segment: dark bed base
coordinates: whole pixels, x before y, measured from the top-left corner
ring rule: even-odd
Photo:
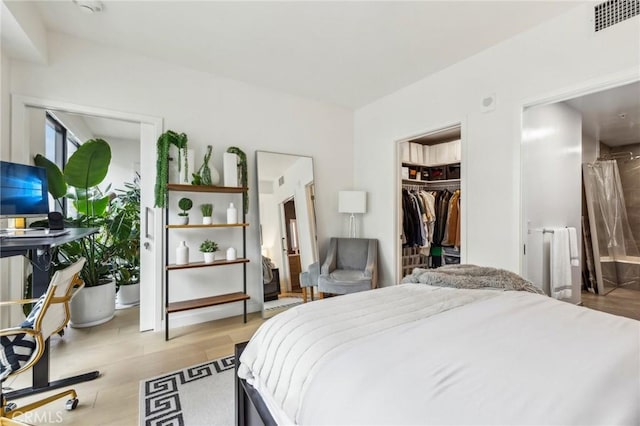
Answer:
[[[243,379],[240,379],[237,374],[239,363],[239,359],[248,342],[244,342],[235,345],[235,404],[236,408],[235,417],[237,426],[277,426],[261,397],[255,389]]]

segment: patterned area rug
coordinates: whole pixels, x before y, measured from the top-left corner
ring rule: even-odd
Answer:
[[[140,409],[139,414],[141,426],[186,426],[233,425],[235,421],[234,416],[234,355],[219,359],[141,381],[140,386]]]

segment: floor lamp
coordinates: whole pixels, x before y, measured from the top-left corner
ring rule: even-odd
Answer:
[[[356,232],[355,213],[362,214],[366,213],[366,192],[362,191],[340,191],[339,196],[338,205],[340,213],[346,213],[350,214],[349,227],[349,238],[356,238]]]

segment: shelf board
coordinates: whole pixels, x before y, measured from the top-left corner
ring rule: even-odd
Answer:
[[[166,313],[171,313],[206,307],[230,303],[251,299],[249,295],[241,292],[235,292],[237,293],[232,293],[203,298],[187,300],[169,303],[166,309]]]
[[[247,187],[226,187],[222,186],[200,185],[178,184],[168,184],[167,189],[171,191],[194,192],[222,193],[243,193],[249,190]]]
[[[407,179],[402,179],[403,182],[422,184],[429,184],[450,183],[460,183],[462,179],[457,179],[437,180],[433,180],[427,181],[423,180]]]
[[[213,262],[209,263],[201,262],[194,262],[183,265],[171,264],[166,266],[166,270],[172,270],[185,269],[207,267],[222,266],[236,264],[248,263],[250,259],[243,258],[239,258],[231,261],[225,260],[217,260]]]
[[[179,225],[175,224],[171,225],[165,225],[166,228],[171,229],[177,229],[200,228],[217,228],[240,227],[247,227],[250,225],[247,223],[240,223],[238,224],[199,224]]]
[[[462,162],[458,161],[450,163],[427,164],[423,164],[410,162],[402,161],[402,165],[405,166],[429,167],[440,167],[450,165],[458,165]]]

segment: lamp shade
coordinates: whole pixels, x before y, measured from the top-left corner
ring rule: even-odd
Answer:
[[[366,191],[340,191],[338,203],[339,213],[366,213]]]

